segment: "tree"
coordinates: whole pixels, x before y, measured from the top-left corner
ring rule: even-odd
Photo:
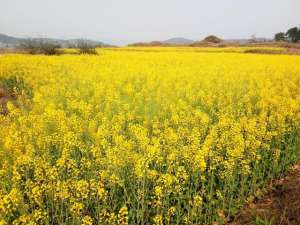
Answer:
[[[294,28],[290,28],[286,33],[286,35],[291,42],[296,42],[300,41],[300,29],[296,28],[298,27],[292,27]]]
[[[286,34],[284,32],[280,32],[274,35],[276,36],[274,37],[275,41],[285,41],[286,39]]]

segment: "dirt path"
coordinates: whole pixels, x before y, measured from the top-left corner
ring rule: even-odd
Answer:
[[[8,112],[7,103],[9,102],[13,103],[16,107],[18,105],[16,99],[17,101],[16,97],[14,97],[8,92],[2,88],[0,86],[0,115],[6,115]]]
[[[246,207],[231,225],[286,225],[300,225],[300,164],[294,166],[294,170],[286,177],[275,182],[273,190],[271,191],[261,199],[260,199]]]

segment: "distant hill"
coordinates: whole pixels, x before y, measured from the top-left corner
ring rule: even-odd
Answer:
[[[170,46],[170,44],[165,43],[158,41],[154,41],[150,42],[139,42],[128,44],[128,46],[133,47],[161,47]]]
[[[0,34],[0,46],[10,46],[17,45],[23,41],[25,40],[21,38],[18,38],[10,36],[4,34]]]
[[[180,37],[174,37],[176,38],[171,38],[167,40],[166,40],[162,42],[168,44],[181,45],[185,45],[193,43],[194,41],[192,40]]]
[[[85,39],[71,39],[63,40],[65,39],[45,38],[19,38],[11,36],[6,35],[4,34],[0,34],[0,47],[16,47],[20,45],[22,43],[27,40],[38,41],[43,42],[47,42],[57,44],[63,47],[72,47],[76,45],[78,43],[83,41],[89,44],[89,45],[107,47],[111,47],[112,45],[107,44],[100,41],[91,40]]]
[[[186,46],[194,42],[194,41],[189,39],[178,37],[177,38],[173,38],[163,41],[159,41],[143,42],[139,42],[130,44],[127,46],[140,47],[161,47],[178,46]]]

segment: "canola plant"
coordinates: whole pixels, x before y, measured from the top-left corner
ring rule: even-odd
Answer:
[[[0,79],[5,80],[12,76],[23,82],[23,87],[30,90],[30,96],[21,87],[17,99],[17,104],[7,103],[9,113],[0,116],[0,224],[63,225],[98,225],[154,224],[158,225],[181,224],[223,224],[230,220],[245,203],[262,194],[265,186],[268,182],[289,170],[296,159],[300,134],[300,56],[210,52],[181,51],[175,48],[167,51],[146,51],[130,49],[103,49],[96,55],[66,55],[58,56],[0,55]]]

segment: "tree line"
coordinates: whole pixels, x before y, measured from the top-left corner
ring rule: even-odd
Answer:
[[[274,39],[277,41],[289,41],[295,43],[300,42],[300,26],[299,28],[297,27],[292,27],[294,28],[290,28],[287,32],[283,33],[285,32],[280,32],[276,34],[275,35]]]
[[[33,54],[57,55],[63,54],[63,50],[61,45],[57,43],[49,42],[51,41],[38,40],[26,39],[21,43],[19,47],[22,49],[26,50],[28,53]],[[103,47],[101,46],[91,44],[87,41],[83,40],[79,40],[71,46],[71,45],[67,47],[72,48],[78,49],[78,54],[97,54],[96,47]]]

